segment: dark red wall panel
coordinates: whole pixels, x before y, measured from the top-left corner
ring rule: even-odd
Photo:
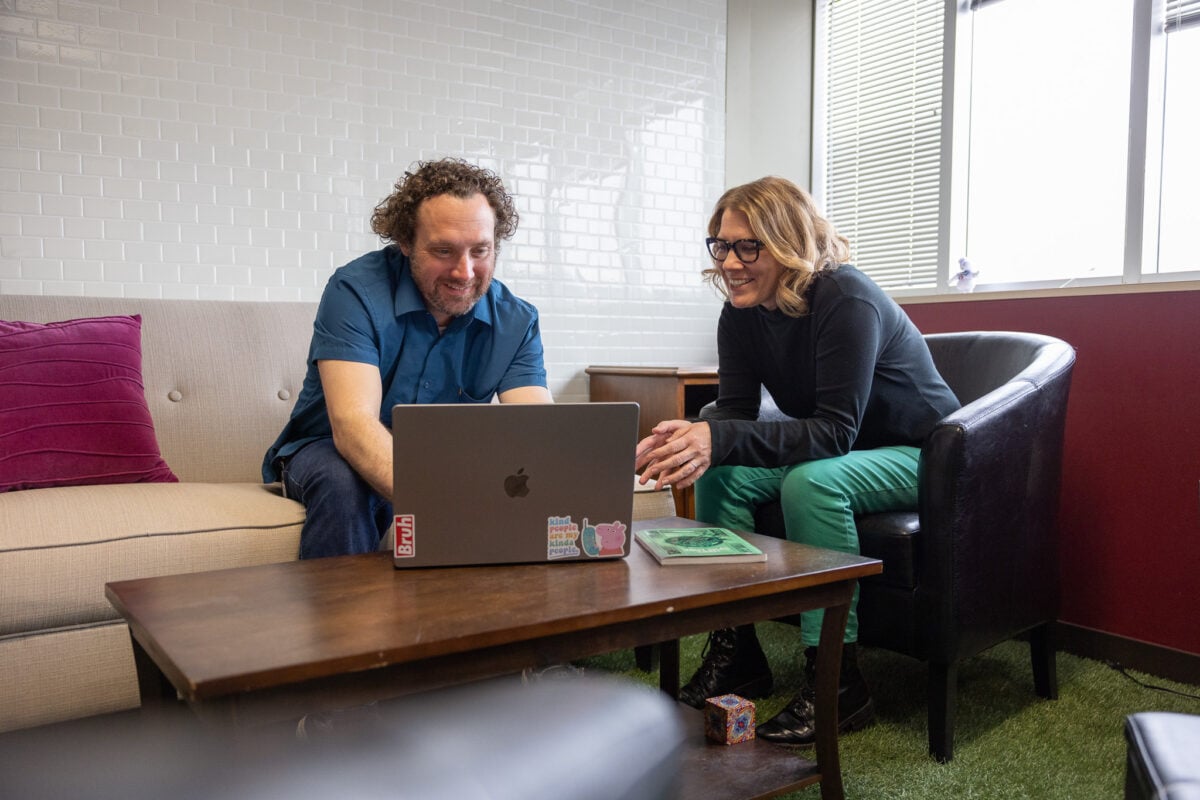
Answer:
[[[1183,291],[906,304],[904,309],[925,333],[971,330],[1019,330],[1045,333],[1064,339],[1076,348],[1077,355],[1068,410],[1060,523],[1063,621],[1200,655],[1200,291]]]

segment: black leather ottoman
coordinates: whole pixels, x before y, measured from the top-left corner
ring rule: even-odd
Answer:
[[[1200,716],[1187,714],[1160,712],[1143,712],[1127,716],[1125,723],[1125,734],[1127,741],[1127,763],[1125,793],[1126,800],[1200,800]]]
[[[380,701],[375,718],[361,712],[319,736],[297,742],[294,724],[236,731],[203,725],[187,710],[157,718],[126,714],[117,720],[95,717],[55,726],[16,731],[0,736],[0,798],[87,798],[91,800],[328,800],[334,797],[379,800],[672,800],[681,796],[683,751],[688,735],[677,705],[656,689],[608,676],[569,677],[543,679],[525,686],[516,676]]]

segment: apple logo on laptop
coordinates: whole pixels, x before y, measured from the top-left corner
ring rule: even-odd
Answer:
[[[529,476],[524,473],[524,469],[522,466],[515,474],[511,474],[506,477],[504,483],[504,487],[506,494],[510,497],[523,497],[527,495],[530,490],[527,484]]]

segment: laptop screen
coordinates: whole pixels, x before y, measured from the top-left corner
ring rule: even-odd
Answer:
[[[638,427],[638,406],[634,403],[558,403],[554,404],[452,404],[396,405],[392,411],[394,460],[394,562],[398,568],[583,560],[626,556],[630,549],[633,495],[630,489]]]

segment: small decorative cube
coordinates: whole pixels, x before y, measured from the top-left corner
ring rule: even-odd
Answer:
[[[707,699],[704,711],[705,734],[707,738],[719,743],[734,744],[750,740],[755,738],[755,707],[753,702],[734,694],[727,694]]]

